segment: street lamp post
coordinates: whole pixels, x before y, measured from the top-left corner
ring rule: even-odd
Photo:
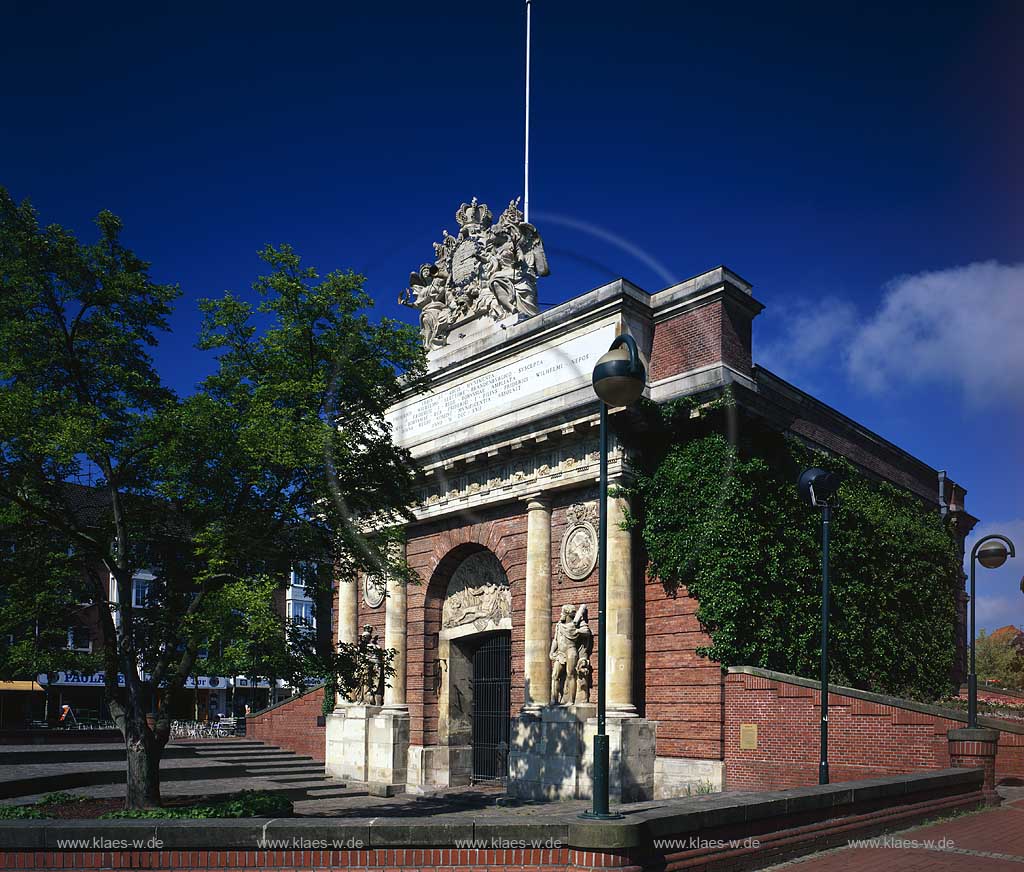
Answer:
[[[593,387],[600,400],[600,434],[599,515],[598,558],[598,674],[597,697],[597,732],[594,741],[593,780],[593,806],[591,812],[585,812],[580,816],[595,819],[611,819],[623,817],[609,812],[609,740],[606,730],[607,639],[606,624],[607,577],[607,476],[608,454],[608,406],[628,406],[640,398],[646,385],[646,371],[633,338],[627,333],[614,338],[609,350],[598,361],[593,372]]]
[[[983,567],[991,569],[1001,567],[1008,557],[1015,557],[1014,543],[1007,537],[1000,534],[993,534],[982,538],[973,546],[970,557],[970,667],[968,679],[968,729],[977,728],[977,686],[976,663],[976,635],[975,588],[976,562],[980,562]],[[1024,580],[1022,580],[1022,590],[1024,590]]]
[[[798,491],[804,502],[821,510],[822,516],[822,600],[821,623],[821,659],[820,674],[821,696],[819,785],[829,784],[828,749],[829,648],[828,643],[830,600],[829,579],[829,540],[831,517],[831,506],[829,501],[838,489],[839,477],[820,468],[810,468],[801,473],[798,482]]]

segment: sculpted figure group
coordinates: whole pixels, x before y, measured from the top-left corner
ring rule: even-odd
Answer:
[[[548,275],[549,270],[541,239],[535,227],[524,221],[516,199],[511,202],[494,225],[491,210],[474,197],[470,203],[463,203],[455,215],[461,229],[455,238],[444,229],[441,243],[434,243],[435,259],[410,275],[410,286],[399,295],[399,303],[418,309],[423,343],[428,350],[446,345],[451,332],[458,326],[481,317],[497,322],[513,314],[530,316],[538,313],[536,282],[538,277]]]
[[[590,659],[593,647],[593,634],[587,622],[587,606],[582,604],[576,609],[571,605],[567,604],[562,607],[559,623],[555,624],[549,656],[552,662],[551,704],[580,704],[589,702],[592,670]]]

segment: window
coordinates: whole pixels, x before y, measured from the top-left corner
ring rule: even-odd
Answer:
[[[310,598],[310,589],[315,588],[315,584],[318,570],[317,564],[310,562],[297,563],[292,573],[291,592],[292,597]]]
[[[302,623],[315,628],[315,621],[313,613],[313,605],[310,601],[293,600],[290,605],[290,617],[293,622],[298,623]]]
[[[137,608],[146,608],[153,604],[152,600],[155,595],[155,585],[153,580],[137,578],[133,580],[133,606]]]
[[[68,628],[68,648],[73,651],[88,653],[92,651],[92,642],[91,635],[88,629],[80,626]]]

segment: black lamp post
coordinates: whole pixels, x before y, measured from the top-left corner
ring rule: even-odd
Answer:
[[[1015,557],[1015,549],[1011,540],[1000,534],[993,534],[982,538],[973,546],[970,559],[970,669],[968,679],[968,729],[977,728],[977,687],[976,664],[975,584],[976,562],[980,562],[983,567],[991,569],[1001,567],[1008,557]],[[1024,580],[1022,580],[1022,591],[1024,591]]]
[[[595,819],[610,819],[623,817],[609,812],[609,741],[606,731],[606,686],[607,640],[606,625],[607,570],[607,471],[608,449],[608,406],[629,406],[641,396],[646,385],[646,371],[633,338],[627,333],[614,338],[609,350],[598,361],[593,372],[593,387],[600,400],[600,447],[598,576],[598,674],[597,697],[597,732],[594,741],[593,782],[593,809],[580,816]]]
[[[829,784],[828,751],[829,653],[828,648],[829,613],[829,539],[831,516],[831,506],[829,501],[838,489],[839,479],[837,475],[818,468],[810,468],[802,472],[798,480],[798,491],[802,500],[808,504],[821,510],[822,516],[822,601],[821,624],[821,670],[820,674],[821,694],[820,749],[819,784]]]

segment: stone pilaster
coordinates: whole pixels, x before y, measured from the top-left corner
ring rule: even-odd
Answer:
[[[633,573],[632,532],[622,528],[628,506],[628,498],[609,495],[607,502],[607,621],[606,629],[607,649],[607,698],[609,714],[631,716],[636,714],[633,691]],[[611,482],[608,490],[613,490],[617,483]]]
[[[551,503],[548,497],[538,493],[527,497],[527,557],[525,588],[525,663],[524,710],[535,711],[550,703],[551,665],[549,654],[551,638]]]

